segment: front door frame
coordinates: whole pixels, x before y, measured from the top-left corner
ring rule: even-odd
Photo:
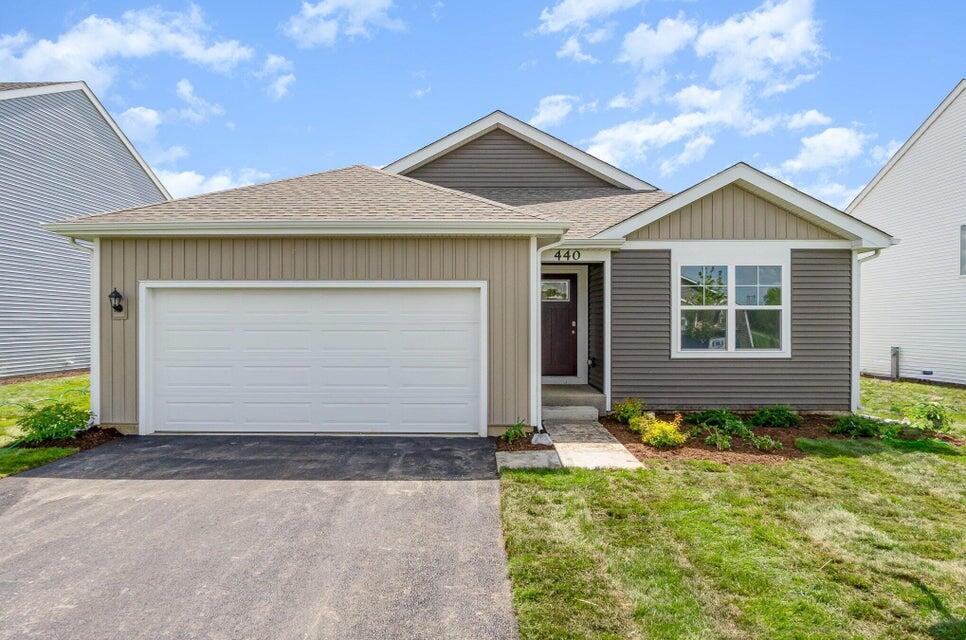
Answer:
[[[587,265],[556,265],[542,264],[541,269],[541,280],[543,274],[577,274],[577,376],[541,376],[541,383],[546,384],[564,384],[583,385],[588,384],[588,271]],[[540,306],[542,314],[542,300]]]

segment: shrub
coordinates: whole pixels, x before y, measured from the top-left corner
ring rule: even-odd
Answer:
[[[511,443],[526,436],[526,425],[521,421],[519,421],[507,427],[501,437],[506,442]]]
[[[730,449],[732,445],[732,438],[740,438],[756,449],[767,451],[774,450],[782,447],[781,443],[768,436],[758,436],[754,434],[750,427],[737,416],[730,411],[719,409],[713,409],[691,414],[684,421],[691,425],[691,435],[696,435],[706,434],[705,443],[714,446],[720,450]],[[797,415],[792,414],[797,419]]]
[[[916,427],[923,429],[944,432],[948,432],[952,422],[948,411],[942,403],[935,401],[922,400],[916,403],[908,412],[908,416]]]
[[[740,418],[728,410],[718,409],[712,409],[688,415],[685,419],[686,424],[693,426],[708,428],[714,428],[727,434],[734,435],[738,435],[748,429]]]
[[[727,450],[731,448],[732,442],[731,436],[716,427],[710,427],[706,430],[708,434],[704,441],[706,444],[714,446],[719,450]]]
[[[641,434],[641,441],[645,444],[659,448],[669,448],[681,445],[688,440],[688,436],[682,432],[680,427],[682,419],[679,413],[670,421],[644,416],[632,419],[633,430]]]
[[[93,415],[89,412],[75,407],[68,403],[58,402],[40,406],[30,405],[24,405],[22,414],[16,422],[23,434],[18,441],[25,442],[40,442],[50,440],[71,438],[79,431],[87,427]]]
[[[612,415],[619,421],[625,424],[629,424],[633,418],[639,417],[643,414],[645,406],[641,401],[633,398],[627,398],[614,404]]]
[[[748,421],[752,426],[761,427],[772,427],[777,428],[796,427],[801,423],[802,419],[796,412],[789,407],[784,405],[778,405],[776,406],[760,408]]]
[[[836,419],[835,424],[830,428],[829,433],[847,435],[851,437],[876,437],[881,436],[888,425],[882,421],[868,417],[850,414],[841,416]]]

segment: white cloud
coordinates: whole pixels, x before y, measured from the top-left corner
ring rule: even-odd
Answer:
[[[781,166],[783,170],[792,173],[815,170],[840,166],[852,160],[861,155],[867,138],[865,134],[850,128],[831,127],[813,136],[802,138],[800,151],[797,156],[783,162]]]
[[[607,104],[610,109],[635,108],[646,102],[654,102],[663,96],[663,90],[667,80],[666,72],[662,71],[655,74],[641,74],[636,78],[634,90],[629,96],[622,92],[611,99]]]
[[[166,149],[160,149],[149,153],[150,162],[152,165],[173,164],[189,155],[187,149],[179,145],[174,145]]]
[[[136,142],[145,142],[152,141],[155,137],[162,120],[160,113],[153,109],[147,107],[137,106],[128,109],[118,116],[118,122],[121,128],[130,139]]]
[[[411,97],[418,98],[422,98],[429,94],[432,90],[431,86],[427,86],[421,87],[415,89],[410,93]]]
[[[556,53],[557,58],[571,58],[578,62],[595,63],[599,61],[593,56],[584,52],[577,36],[570,36]]]
[[[393,5],[392,0],[322,0],[316,3],[302,2],[300,12],[289,19],[284,29],[285,33],[295,41],[298,46],[305,48],[312,48],[320,45],[333,46],[340,36],[352,38],[358,36],[369,37],[371,27],[395,30],[402,30],[405,25],[400,19],[389,16],[389,12]]]
[[[226,169],[214,174],[207,176],[191,170],[181,172],[164,170],[155,171],[159,178],[173,196],[177,198],[240,187],[264,181],[270,178],[270,174],[249,168],[245,168],[235,172]]]
[[[828,116],[815,109],[796,113],[788,118],[787,125],[788,129],[800,129],[812,126],[824,126],[830,124],[832,119]]]
[[[611,30],[607,27],[602,27],[584,34],[584,39],[591,44],[598,44],[607,40],[611,37]]]
[[[591,101],[585,102],[579,105],[578,110],[579,113],[596,112],[598,109],[598,100],[597,99]]]
[[[618,61],[633,64],[646,71],[660,68],[666,59],[685,46],[693,39],[697,32],[697,28],[682,17],[676,18],[663,18],[653,30],[648,24],[644,23],[625,35]]]
[[[710,77],[720,85],[736,82],[776,82],[784,74],[797,67],[813,63],[823,55],[824,51],[818,40],[818,24],[813,17],[813,0],[785,0],[781,2],[768,0],[753,11],[732,16],[720,24],[704,28],[695,42],[695,51],[702,57],[709,56],[715,59]]]
[[[723,90],[713,90],[697,85],[691,85],[673,94],[672,99],[682,110],[697,109],[707,110],[713,108],[721,103],[723,94]]]
[[[592,138],[587,151],[593,155],[613,164],[619,164],[627,159],[644,160],[649,150],[662,147],[686,138],[714,122],[714,117],[708,114],[699,112],[681,113],[670,119],[656,121],[649,119],[630,121],[597,132]]]
[[[280,76],[276,78],[269,84],[268,89],[269,93],[274,99],[278,100],[287,95],[292,84],[294,84],[296,80],[296,75],[289,73]]]
[[[858,194],[862,190],[863,186],[851,187],[832,181],[823,180],[808,186],[803,186],[802,190],[814,196],[815,197],[841,209],[845,208]]]
[[[554,33],[586,25],[589,21],[605,17],[617,12],[638,5],[642,0],[562,0],[552,7],[546,7],[541,11],[539,31],[543,33]]]
[[[557,94],[544,97],[540,100],[533,116],[529,121],[532,126],[540,128],[552,127],[561,124],[571,112],[579,98],[576,96],[561,94]]]
[[[296,80],[296,76],[293,72],[294,66],[292,62],[283,56],[270,53],[266,57],[260,70],[256,71],[254,75],[259,78],[268,78],[269,82],[266,88],[267,92],[275,101],[285,97]]]
[[[292,62],[283,56],[271,53],[269,53],[266,57],[260,70],[255,75],[258,77],[264,77],[289,72],[294,68]]]
[[[809,73],[807,74],[799,74],[790,80],[784,81],[776,81],[764,87],[761,92],[761,97],[766,97],[787,92],[799,86],[816,78],[818,73]]]
[[[672,173],[681,167],[702,160],[707,151],[714,143],[714,139],[710,136],[703,134],[688,141],[685,145],[681,153],[676,156],[661,163],[660,167],[661,175],[666,176]]]
[[[177,82],[176,89],[177,94],[187,105],[187,107],[177,110],[179,117],[197,123],[203,122],[214,116],[219,116],[224,115],[225,111],[220,105],[208,101],[195,94],[193,84],[186,79],[182,79]]]
[[[227,72],[253,55],[252,49],[235,40],[209,40],[208,27],[199,8],[192,5],[186,12],[170,12],[155,8],[127,11],[117,20],[90,15],[52,40],[33,38],[23,31],[13,34],[0,35],[0,68],[7,80],[86,80],[96,91],[103,91],[111,85],[117,75],[116,59],[142,58],[163,54],[172,55],[216,71]]]
[[[892,139],[885,145],[876,145],[871,151],[871,159],[877,164],[883,164],[891,158],[902,145],[903,144],[899,141]]]

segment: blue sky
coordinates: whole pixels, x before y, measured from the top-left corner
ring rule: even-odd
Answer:
[[[183,195],[361,163],[383,165],[499,107],[670,191],[677,191],[742,159],[834,204],[844,206],[966,72],[966,2],[896,3],[807,0],[714,2],[606,0],[474,3],[451,0],[322,0],[318,2],[81,2],[5,0],[0,22],[0,80],[87,80],[173,193]]]

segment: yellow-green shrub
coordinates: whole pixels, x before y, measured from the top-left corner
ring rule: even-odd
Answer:
[[[681,445],[688,440],[688,436],[681,431],[682,416],[678,414],[672,421],[668,421],[649,416],[641,416],[631,420],[630,429],[635,432],[641,434],[641,441],[645,444],[659,448],[669,448]]]

